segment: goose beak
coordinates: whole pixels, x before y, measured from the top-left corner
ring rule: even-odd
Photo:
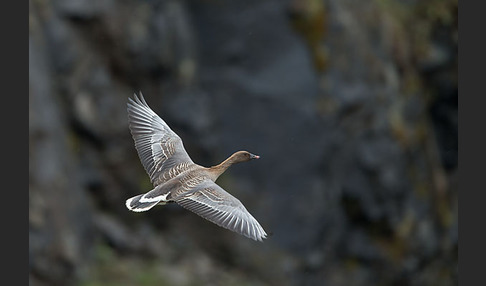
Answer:
[[[252,154],[250,154],[250,159],[259,159],[260,157],[260,156]]]

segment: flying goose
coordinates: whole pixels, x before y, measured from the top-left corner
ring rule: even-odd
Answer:
[[[240,201],[215,183],[218,177],[234,164],[260,158],[246,151],[238,151],[218,165],[209,168],[201,166],[193,162],[185,150],[181,139],[148,105],[140,92],[140,98],[134,93],[134,99],[129,98],[127,106],[129,126],[141,163],[149,176],[154,188],[146,193],[137,195],[126,200],[126,207],[130,210],[136,212],[146,211],[158,204],[163,205],[170,202],[174,202],[202,217],[218,225],[257,241],[262,241],[267,235],[265,231],[255,218],[250,214]]]

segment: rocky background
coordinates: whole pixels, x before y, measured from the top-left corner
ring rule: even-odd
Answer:
[[[399,1],[395,0],[236,0],[138,1],[90,0],[29,0],[29,285],[458,285],[457,94],[458,0]],[[245,149],[262,156],[260,160],[232,167],[217,182],[241,200],[272,236],[261,244],[216,226],[176,205],[157,207],[146,213],[129,213],[124,204],[127,198],[152,188],[139,160],[127,125],[126,99],[141,90],[150,106],[183,138],[187,151],[195,162],[207,166],[215,165],[237,150]]]

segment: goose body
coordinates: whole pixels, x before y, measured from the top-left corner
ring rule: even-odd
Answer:
[[[169,202],[174,202],[204,218],[220,226],[243,235],[254,240],[261,241],[268,235],[255,218],[249,213],[240,201],[215,183],[218,177],[234,164],[260,158],[246,151],[238,151],[218,165],[209,168],[201,166],[193,162],[185,150],[181,139],[148,105],[140,93],[140,98],[134,95],[134,99],[129,98],[127,108],[130,130],[140,159],[154,187],[149,192],[132,197],[126,200],[126,206],[130,211],[141,212],[146,211],[158,204],[165,204]]]

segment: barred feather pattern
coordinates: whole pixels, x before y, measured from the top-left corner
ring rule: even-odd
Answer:
[[[175,133],[169,127],[148,105],[141,94],[139,99],[136,94],[133,99],[129,98],[129,102],[127,107],[130,131],[135,142],[135,147],[142,163],[154,186],[165,182],[176,176],[182,172],[188,169],[194,164],[185,150],[181,138]]]
[[[190,194],[174,198],[178,204],[200,216],[222,227],[238,233],[255,240],[262,241],[267,235],[264,230],[258,222],[246,209],[240,201],[228,193],[219,186],[210,180],[206,180],[193,189]]]

